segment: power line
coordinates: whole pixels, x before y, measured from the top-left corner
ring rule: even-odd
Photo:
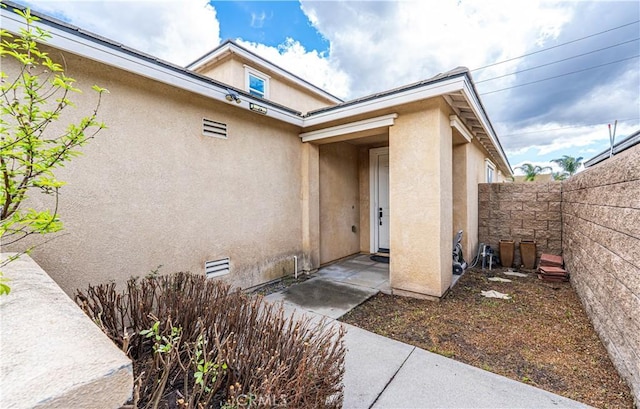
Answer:
[[[578,73],[606,66],[625,61],[640,57],[640,55],[636,55],[631,57],[630,57],[606,63],[595,66],[590,67],[583,69],[570,72],[538,80],[520,84],[496,90],[485,92],[478,95],[485,95],[499,92],[511,89],[533,84],[561,77]]]
[[[484,69],[501,64],[519,59],[525,57],[536,54],[570,44],[590,38],[599,35],[616,30],[635,24],[637,24],[640,20],[637,20],[632,22],[606,30],[583,37],[570,41],[553,46],[529,53],[525,54],[505,60],[497,62],[484,66],[476,68],[470,71],[472,72]]]
[[[609,46],[584,53],[558,60],[548,63],[521,70],[491,78],[480,81],[475,82],[475,84],[478,84],[502,78],[524,72],[551,65],[594,53],[626,44],[640,40],[640,37],[620,43]]]
[[[504,135],[499,136],[502,138],[506,137],[526,135],[530,134],[551,132],[560,130],[581,128],[594,126],[601,125],[606,125],[612,122],[609,121],[607,122],[603,122],[587,124],[570,126],[554,128],[535,131],[524,132]],[[635,121],[640,120],[640,117],[636,117],[634,118],[618,119],[618,123],[619,122]]]

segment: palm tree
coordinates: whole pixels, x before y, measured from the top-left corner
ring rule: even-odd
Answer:
[[[563,157],[558,159],[550,160],[557,164],[566,172],[571,176],[575,174],[582,164],[583,157],[574,158],[573,156],[563,155]]]
[[[525,181],[534,181],[537,175],[544,173],[547,170],[551,170],[551,167],[547,166],[543,167],[536,165],[535,166],[530,163],[524,163],[523,165],[513,168],[521,170],[525,173]]]
[[[562,171],[564,172],[552,172],[552,176],[555,181],[562,181],[567,179],[570,175],[566,172]]]

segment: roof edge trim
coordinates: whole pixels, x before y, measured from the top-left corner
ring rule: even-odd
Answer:
[[[434,97],[444,94],[461,90],[464,79],[461,77],[456,77],[435,83],[425,84],[419,87],[410,88],[368,99],[346,104],[333,109],[320,111],[304,118],[304,127],[318,125],[331,121],[343,119],[352,116],[362,114],[376,110],[394,107],[394,106]]]

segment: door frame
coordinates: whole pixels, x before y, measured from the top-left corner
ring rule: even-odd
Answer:
[[[378,250],[378,233],[377,212],[378,204],[377,200],[378,196],[378,157],[381,155],[389,154],[389,147],[383,147],[379,148],[373,148],[369,150],[369,172],[370,176],[369,185],[369,190],[370,198],[369,196],[370,218],[370,253],[376,253]]]

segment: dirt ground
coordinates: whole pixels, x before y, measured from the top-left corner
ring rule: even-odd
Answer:
[[[379,294],[344,316],[341,320],[359,327],[552,392],[600,408],[633,408],[633,399],[629,388],[617,373],[583,309],[578,297],[569,283],[546,283],[531,274],[526,278],[510,277],[500,273],[506,270],[494,269],[491,273],[480,270],[469,270],[460,279],[456,286],[439,302]],[[511,295],[511,300],[486,298],[481,295],[482,290],[494,290]],[[508,283],[488,281],[491,275],[513,280]]]

